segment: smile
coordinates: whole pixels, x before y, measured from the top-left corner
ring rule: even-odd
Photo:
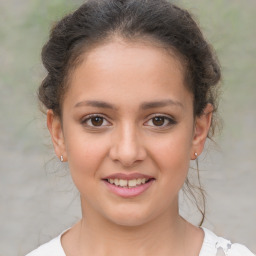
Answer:
[[[115,195],[120,196],[125,198],[129,198],[139,196],[151,187],[155,180],[155,178],[149,176],[138,174],[132,174],[128,175],[124,174],[117,174],[106,177],[103,180],[110,192],[114,193]]]
[[[119,179],[115,178],[117,179],[107,179],[107,181],[111,184],[112,184],[116,186],[128,188],[131,188],[139,186],[142,184],[144,184],[150,180],[150,179],[143,178],[128,180],[123,179]]]

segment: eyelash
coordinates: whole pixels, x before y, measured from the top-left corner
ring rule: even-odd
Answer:
[[[92,114],[87,116],[86,117],[86,118],[81,121],[81,124],[85,125],[89,127],[97,128],[98,127],[93,125],[88,125],[87,123],[88,121],[93,119],[94,118],[98,117],[103,119],[103,123],[105,119],[106,120],[107,119],[103,116],[99,114]],[[101,127],[103,126],[99,126],[98,128]],[[106,121],[109,123],[111,122]]]
[[[81,124],[86,125],[86,126],[98,129],[103,129],[101,128],[106,126],[99,125],[101,126],[88,125],[87,123],[90,119],[90,122],[93,118],[97,118],[98,117],[103,119],[103,123],[107,119],[103,116],[99,114],[92,114],[87,116],[86,117],[86,118],[81,121]],[[154,126],[153,124],[153,127],[164,128],[174,125],[177,123],[174,119],[168,116],[158,114],[160,115],[157,115],[157,114],[152,117],[146,122],[144,123],[146,123],[153,120],[155,118],[160,117],[158,118],[163,118],[168,121],[168,124],[160,126]],[[110,123],[109,121],[106,122]],[[151,125],[146,125],[149,126]],[[109,126],[108,124],[107,126]]]
[[[175,120],[172,118],[168,116],[157,114],[155,115],[148,120],[147,122],[151,121],[152,122],[154,118],[164,118],[165,122],[167,120],[168,122],[169,123],[161,126],[152,126],[154,127],[161,128],[159,129],[164,128],[177,124],[175,123],[177,123],[176,120]]]

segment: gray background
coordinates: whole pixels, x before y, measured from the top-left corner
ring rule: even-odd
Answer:
[[[83,1],[53,0],[0,0],[0,138],[0,256],[24,255],[40,244],[47,241],[75,223],[80,217],[79,196],[70,179],[67,167],[60,164],[54,155],[46,128],[44,117],[38,110],[36,95],[36,90],[44,74],[40,61],[40,50],[47,37],[50,28],[54,21],[79,5]],[[216,137],[216,144],[209,144],[204,155],[199,160],[202,179],[207,193],[207,219],[204,225],[219,234],[246,245],[252,250],[256,252],[256,127],[256,31],[255,27],[256,0],[194,0],[192,1],[175,1],[181,3],[195,14],[205,33],[216,49],[223,68],[223,95],[220,107],[220,113],[223,119],[224,127],[222,134]],[[193,206],[181,200],[181,213],[194,223],[198,223],[200,217]]]

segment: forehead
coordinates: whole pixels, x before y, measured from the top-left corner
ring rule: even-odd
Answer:
[[[173,49],[156,40],[152,39],[142,38],[130,40],[126,40],[119,37],[115,37],[111,39],[107,39],[101,44],[96,44],[89,47],[85,49],[83,54],[81,54],[79,64],[77,70],[79,70],[79,65],[82,69],[87,63],[87,67],[93,65],[104,68],[105,67],[111,67],[116,68],[113,64],[119,65],[120,63],[124,67],[130,66],[130,69],[135,68],[143,62],[143,67],[149,67],[151,63],[158,64],[159,69],[165,66],[171,68],[174,66],[173,64],[175,61],[175,67],[184,73],[185,69],[181,54],[180,54]]]
[[[160,44],[142,41],[126,42],[118,39],[98,46],[84,53],[82,60],[72,73],[70,78],[69,89],[66,96],[72,100],[81,100],[85,97],[92,100],[96,97],[100,100],[104,99],[109,96],[117,100],[123,97],[150,100],[153,98],[159,98],[172,93],[172,97],[183,98],[188,92],[184,84],[184,70],[181,59],[171,50],[165,48]]]

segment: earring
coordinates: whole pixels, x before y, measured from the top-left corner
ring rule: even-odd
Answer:
[[[60,157],[60,161],[63,162],[64,160],[62,154]]]
[[[195,154],[196,160],[198,156],[197,152],[196,151]]]

